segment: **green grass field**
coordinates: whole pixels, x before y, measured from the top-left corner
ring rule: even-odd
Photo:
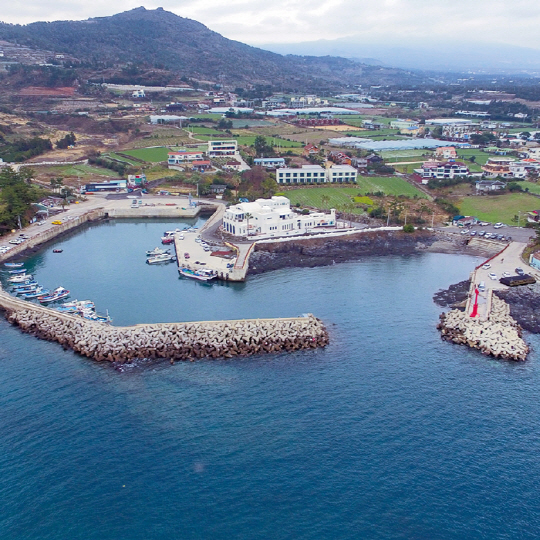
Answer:
[[[540,208],[540,199],[523,193],[511,193],[508,194],[492,196],[473,196],[463,199],[459,205],[460,210],[463,215],[474,216],[482,220],[493,222],[501,222],[510,225],[515,224],[510,220],[521,211],[523,217],[524,212],[535,210]]]
[[[110,156],[110,157],[118,160],[133,166],[140,166],[140,163],[128,159],[113,152],[105,154],[103,154],[103,157],[107,157]]]
[[[43,167],[39,168],[38,173],[40,170],[49,174],[53,173],[59,176],[77,176],[82,179],[86,179],[93,176],[102,176],[118,178],[118,173],[109,169],[83,164],[76,165],[57,166],[47,167]]]
[[[381,156],[387,163],[406,161],[425,161],[429,159],[433,156],[433,152],[426,149],[418,150],[413,149],[411,150],[392,150],[379,152]],[[424,154],[429,154],[425,157]]]
[[[286,191],[285,195],[291,200],[291,204],[298,204],[321,208],[339,207],[345,204],[351,203],[351,197],[362,196],[368,193],[384,192],[387,195],[405,195],[411,197],[416,195],[420,198],[427,197],[420,191],[400,178],[384,177],[358,177],[358,185],[343,187],[339,186],[308,188],[302,188]],[[329,202],[323,204],[322,196],[329,196]]]
[[[157,162],[166,161],[168,158],[168,153],[170,149],[166,147],[156,147],[154,148],[143,148],[132,150],[127,150],[121,153],[141,159],[147,162]]]
[[[524,181],[520,181],[519,184],[521,186],[523,190],[528,189],[529,192],[535,194],[540,195],[540,184],[537,184],[532,182]],[[540,208],[540,203],[539,206]]]

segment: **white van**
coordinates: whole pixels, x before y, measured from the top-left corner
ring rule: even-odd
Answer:
[[[485,290],[485,282],[483,281],[481,281],[478,286],[478,290],[481,292],[484,292]]]

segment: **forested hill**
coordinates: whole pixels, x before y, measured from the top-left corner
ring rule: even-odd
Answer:
[[[399,81],[411,83],[419,80],[418,76],[403,70],[373,67],[338,57],[283,56],[227,39],[198,22],[178,16],[161,8],[149,11],[142,7],[109,17],[103,17],[80,21],[37,22],[22,26],[0,23],[0,39],[45,50],[72,55],[88,66],[95,68],[129,63],[144,67],[163,68],[176,71],[184,76],[196,79],[227,83],[254,83],[293,86],[326,86],[338,83],[344,84],[386,84]]]

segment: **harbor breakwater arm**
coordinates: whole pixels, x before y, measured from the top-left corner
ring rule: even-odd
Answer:
[[[95,360],[123,363],[142,358],[152,359],[191,360],[197,358],[229,358],[240,355],[244,356],[256,354],[324,347],[329,343],[328,334],[322,322],[312,315],[290,318],[144,324],[126,327],[115,327],[73,316],[15,298],[0,290],[0,308],[4,311],[9,322],[18,326],[23,331],[39,338],[60,343],[64,347]]]
[[[437,327],[440,331],[442,339],[458,344],[462,344],[479,350],[483,353],[498,358],[517,361],[524,361],[528,355],[529,347],[522,338],[522,330],[520,326],[510,315],[510,307],[506,302],[490,294],[491,300],[491,306],[487,320],[472,317],[466,312],[457,309],[441,314],[439,323]]]

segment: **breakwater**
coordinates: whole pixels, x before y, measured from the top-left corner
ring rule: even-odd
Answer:
[[[529,347],[522,338],[522,330],[520,326],[510,315],[510,307],[507,303],[495,296],[492,296],[489,314],[487,321],[470,317],[466,312],[456,309],[440,315],[440,321],[437,327],[441,332],[442,339],[458,344],[462,344],[479,350],[484,354],[507,360],[524,361],[529,351]]]
[[[190,360],[198,358],[229,358],[236,356],[324,347],[329,341],[328,334],[322,322],[312,315],[293,318],[146,324],[124,327],[109,326],[55,311],[51,309],[17,299],[2,291],[0,295],[0,306],[10,323],[16,325],[23,331],[45,340],[54,341],[80,354],[98,361],[108,361],[122,363],[136,359],[147,358],[151,359],[164,358],[174,360]]]

